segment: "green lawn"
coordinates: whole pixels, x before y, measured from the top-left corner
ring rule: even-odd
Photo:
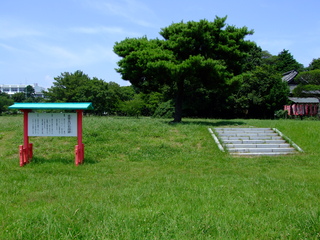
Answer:
[[[18,146],[23,143],[22,132],[22,116],[7,117],[1,116],[0,124],[0,239],[153,239],[320,239],[320,121],[292,120],[222,120],[186,119],[180,124],[170,124],[168,120],[146,118],[84,117],[85,164],[78,166],[74,166],[74,148],[77,138],[65,137],[30,137],[30,142],[34,143],[34,160],[24,167],[19,167]],[[232,157],[227,153],[220,152],[208,131],[208,127],[212,128],[218,126],[239,126],[276,127],[306,152],[288,156],[264,157]]]

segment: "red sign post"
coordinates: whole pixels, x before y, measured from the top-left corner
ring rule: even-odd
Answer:
[[[78,165],[83,163],[84,159],[84,145],[82,141],[82,122],[83,110],[92,110],[93,108],[92,103],[16,103],[8,108],[10,109],[18,109],[22,111],[24,115],[23,118],[23,145],[19,145],[20,166],[23,166],[30,162],[33,156],[33,144],[29,142],[29,138],[30,134],[29,131],[30,127],[29,116],[32,110],[58,110],[76,110],[77,114],[76,115],[76,135],[78,140],[75,149],[75,164]],[[31,136],[73,136],[72,127],[73,129],[71,118],[74,116],[71,114],[49,114],[51,113],[43,114],[39,114],[33,120],[31,128],[32,128],[34,132]]]
[[[84,157],[84,145],[82,142],[82,115],[83,111],[81,110],[77,110],[77,133],[78,145],[75,146],[75,163],[76,165],[81,164],[83,163]]]
[[[24,113],[23,128],[24,132],[23,137],[24,140],[22,145],[19,146],[20,160],[20,166],[23,166],[28,163],[32,158],[33,154],[33,150],[32,143],[29,143],[28,128],[28,113],[32,111],[29,109],[22,109],[24,110],[20,110]]]

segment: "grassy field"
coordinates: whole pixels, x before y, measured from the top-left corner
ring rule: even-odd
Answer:
[[[22,142],[22,116],[9,117],[1,116],[0,121],[0,239],[141,239],[320,239],[320,121],[292,120],[222,120],[186,119],[180,124],[170,124],[168,120],[146,118],[84,117],[85,164],[79,166],[74,166],[74,148],[77,138],[65,137],[30,137],[30,142],[34,143],[34,160],[24,167],[19,167],[18,147]],[[291,139],[306,152],[294,155],[271,157],[232,157],[227,153],[220,152],[208,131],[208,127],[214,128],[218,126],[240,126],[275,127]]]

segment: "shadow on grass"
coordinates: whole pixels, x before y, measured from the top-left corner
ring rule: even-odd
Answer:
[[[190,120],[191,121],[186,120],[179,123],[173,122],[165,122],[168,124],[177,125],[175,124],[186,125],[201,125],[211,127],[215,127],[230,126],[234,126],[245,125],[248,124],[242,121],[226,120],[217,121],[215,122],[205,121],[200,121],[194,120],[196,121]]]
[[[71,157],[66,158],[62,157],[56,157],[48,158],[39,156],[35,156],[31,159],[31,163],[36,164],[52,163],[67,164],[65,165],[74,164],[75,166],[75,158],[69,158]],[[84,162],[84,164],[95,164],[99,162],[89,157],[85,157]]]

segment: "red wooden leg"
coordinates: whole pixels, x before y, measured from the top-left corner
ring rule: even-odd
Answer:
[[[29,159],[30,161],[32,159],[33,155],[33,144],[31,143],[29,143],[28,153]]]
[[[83,163],[84,157],[84,144],[79,144],[81,145],[76,145],[75,148],[75,164],[78,165]]]
[[[79,149],[77,144],[75,147],[75,165],[78,165],[79,163]]]
[[[82,144],[81,155],[81,165],[84,161],[84,145],[82,142],[81,146]]]
[[[25,148],[23,148],[24,158],[24,164],[25,166],[28,162],[29,164],[29,161],[28,148],[23,147]]]
[[[20,145],[19,148],[20,162],[20,167],[24,166],[24,154],[23,145]]]

